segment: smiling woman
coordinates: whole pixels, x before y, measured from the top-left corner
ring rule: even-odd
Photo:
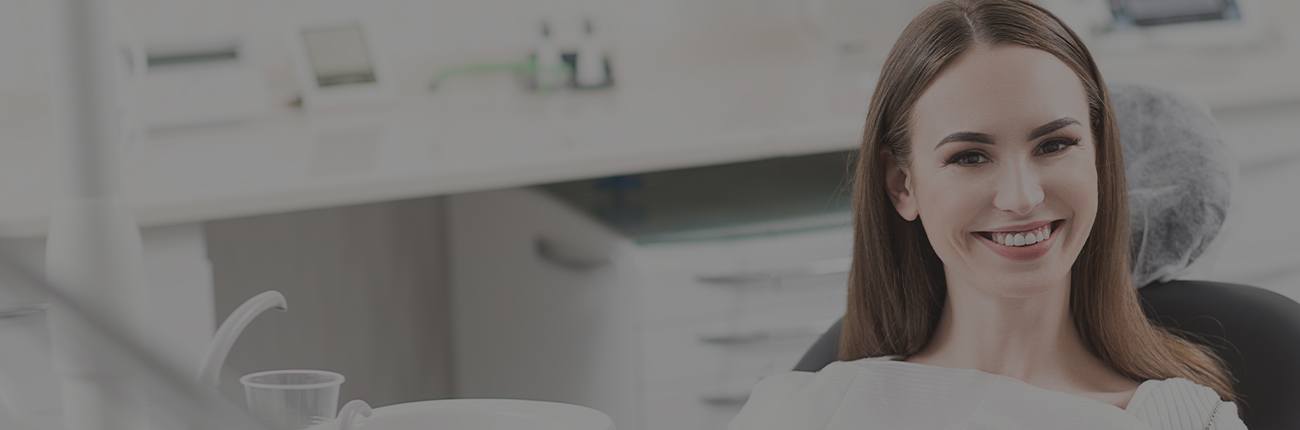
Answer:
[[[1073,71],[1050,53],[1017,45],[978,45],[954,59],[919,97],[911,110],[909,134],[883,154],[885,187],[898,214],[906,221],[920,220],[933,251],[943,263],[949,304],[1002,319],[1050,319],[1057,324],[1066,323],[1071,268],[1080,255],[1098,213],[1098,143],[1106,137],[1095,137],[1076,118],[1090,118],[1087,90]],[[1024,356],[1027,362],[1054,361],[1085,366],[1100,364],[1054,360],[1059,353],[1077,360],[1082,348],[1062,351],[1056,344],[1025,344],[1023,350],[998,353]],[[1011,326],[995,330],[957,333],[959,339],[999,348],[1022,348],[1007,344],[1009,334],[1028,320],[999,322]],[[1034,315],[1007,311],[989,297],[1033,298]],[[1000,361],[967,364],[1023,374],[1040,369],[999,369],[1026,365],[1007,363]],[[907,351],[917,362],[937,351]],[[971,351],[986,358],[992,351]],[[904,145],[911,147],[906,152],[892,149]],[[1123,209],[1107,208],[1114,213],[1125,214]],[[994,329],[988,321],[977,325]],[[970,328],[973,320],[959,326]]]
[[[1151,324],[1143,312],[1129,274],[1129,233],[1122,154],[1108,93],[1091,55],[1075,34],[1047,10],[1023,0],[946,0],[925,10],[908,25],[887,58],[870,104],[854,182],[854,254],[838,362],[815,374],[792,372],[760,381],[732,428],[849,428],[874,423],[884,428],[1245,428],[1237,415],[1230,375],[1212,350]]]

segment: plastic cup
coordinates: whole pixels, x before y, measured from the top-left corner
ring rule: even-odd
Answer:
[[[246,403],[252,415],[259,418],[276,430],[301,430],[323,422],[333,420],[338,407],[339,389],[345,379],[341,374],[319,370],[274,370],[245,375],[239,380],[245,389]]]

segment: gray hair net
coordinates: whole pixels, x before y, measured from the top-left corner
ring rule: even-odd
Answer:
[[[1124,158],[1129,203],[1131,267],[1134,285],[1140,288],[1156,281],[1171,281],[1201,255],[1219,232],[1225,220],[1232,180],[1236,175],[1235,167],[1208,110],[1196,103],[1169,92],[1139,85],[1112,85],[1110,91]]]

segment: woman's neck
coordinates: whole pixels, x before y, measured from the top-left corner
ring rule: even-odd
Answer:
[[[929,343],[919,352],[908,357],[906,361],[949,367],[974,369],[1015,378],[1036,385],[1073,391],[1100,374],[1114,374],[1084,346],[1071,318],[1069,308],[1069,279],[1064,279],[1060,284],[1024,291],[988,293],[991,289],[959,284],[949,284],[947,299],[939,323]]]

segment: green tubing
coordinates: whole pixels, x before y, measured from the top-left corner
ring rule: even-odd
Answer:
[[[440,83],[445,80],[457,76],[478,75],[505,72],[509,72],[524,76],[532,76],[539,70],[536,61],[531,58],[523,62],[507,63],[477,63],[451,67],[442,70],[432,79],[429,86],[429,90],[436,90]],[[567,64],[561,64],[560,68],[567,74],[572,72],[572,67]]]

